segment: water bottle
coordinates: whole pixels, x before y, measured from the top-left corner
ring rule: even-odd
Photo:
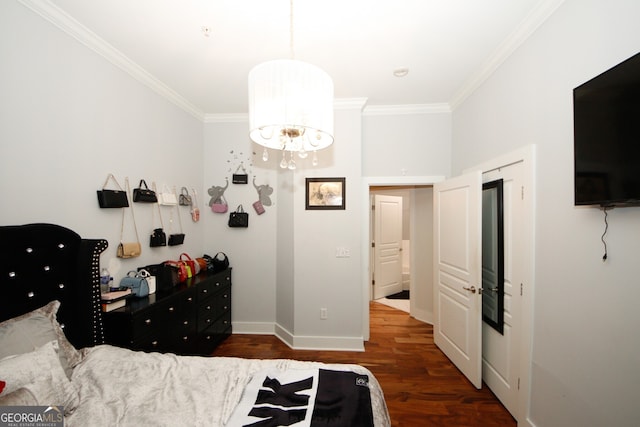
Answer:
[[[110,291],[110,282],[113,280],[109,272],[106,268],[102,268],[100,275],[100,287],[101,293],[106,293]]]

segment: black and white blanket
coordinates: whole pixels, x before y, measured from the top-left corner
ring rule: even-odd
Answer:
[[[255,373],[250,383],[246,386],[240,402],[234,411],[227,425],[232,426],[261,427],[291,426],[296,427],[339,427],[343,426],[356,427],[374,427],[368,375],[354,372],[316,368],[314,369],[295,369],[284,371],[273,370]]]

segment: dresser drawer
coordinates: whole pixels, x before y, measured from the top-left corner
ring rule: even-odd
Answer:
[[[228,336],[232,334],[231,316],[231,312],[229,311],[214,322],[209,328],[199,334],[200,338],[199,339],[197,353],[203,355],[210,355],[213,351],[214,348]]]
[[[208,278],[204,281],[198,285],[198,298],[205,299],[209,296],[225,287],[230,287],[231,283],[231,278],[230,271],[223,271],[225,272],[218,273]]]

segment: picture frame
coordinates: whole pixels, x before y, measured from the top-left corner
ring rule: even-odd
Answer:
[[[306,210],[346,210],[346,178],[342,177],[337,178],[306,178],[305,193],[305,198]]]

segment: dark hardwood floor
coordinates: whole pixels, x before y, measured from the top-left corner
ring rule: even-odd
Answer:
[[[477,390],[433,343],[433,330],[432,326],[413,319],[406,313],[378,303],[371,302],[370,341],[365,343],[365,352],[293,350],[273,336],[253,335],[232,335],[214,351],[213,356],[229,356],[266,359],[281,358],[338,363],[354,363],[362,365],[371,370],[382,386],[393,426],[445,426],[450,427],[457,426],[516,426],[516,422],[487,387]]]

